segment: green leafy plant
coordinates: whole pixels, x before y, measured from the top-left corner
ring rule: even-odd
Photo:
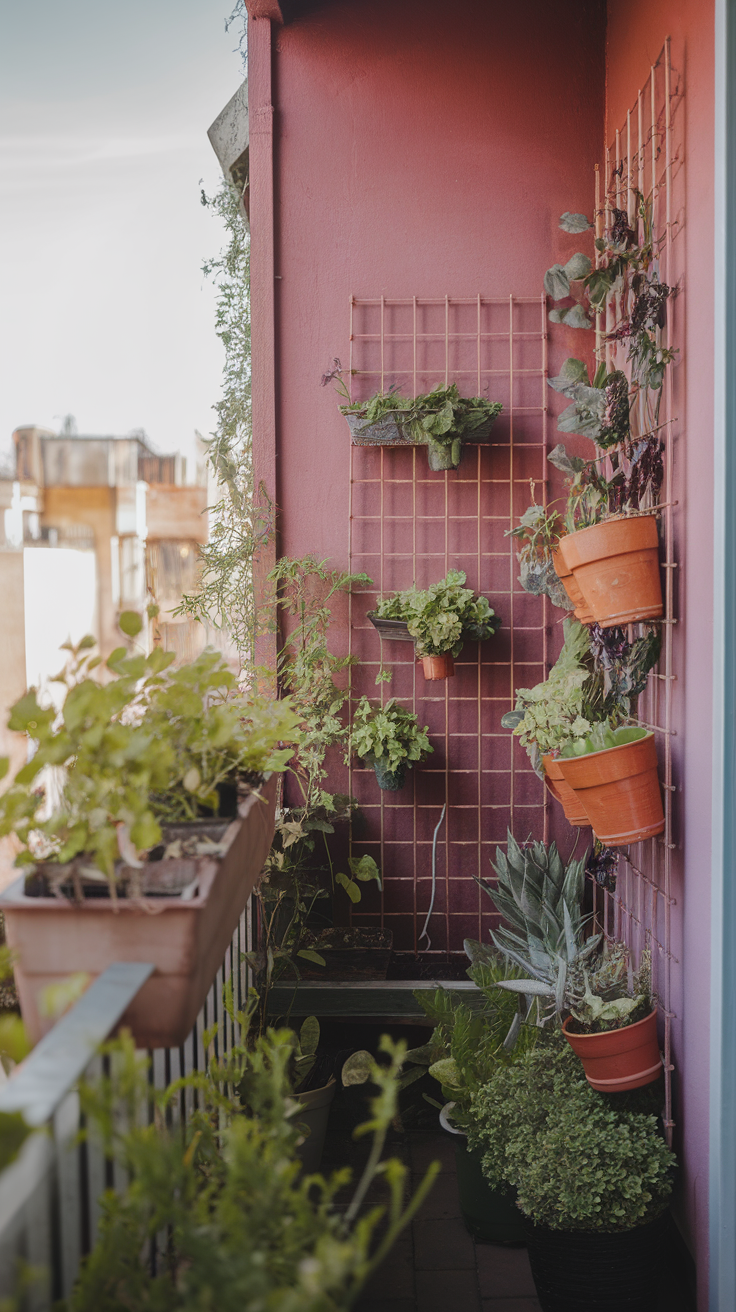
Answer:
[[[573,609],[573,604],[555,570],[552,554],[558,544],[561,533],[561,520],[558,512],[533,501],[514,528],[506,531],[505,536],[515,537],[520,544],[517,556],[521,570],[519,581],[524,589],[532,595],[546,594],[555,606],[568,610]],[[535,484],[531,482],[532,498]]]
[[[515,710],[502,716],[501,725],[512,729],[526,749],[535,770],[542,777],[541,757],[548,753],[559,753],[567,743],[582,741],[590,734],[593,724],[606,715],[602,676],[594,669],[587,627],[569,617],[563,623],[564,641],[562,650],[547,679],[531,689],[517,689]]]
[[[648,730],[639,726],[625,725],[614,728],[607,719],[595,725],[589,734],[569,742],[562,748],[560,755],[565,758],[577,757],[632,743],[646,737]]]
[[[450,570],[445,578],[423,590],[413,587],[379,601],[376,612],[379,617],[406,621],[410,635],[414,638],[417,656],[436,656],[451,652],[454,657],[460,654],[464,641],[480,641],[489,638],[497,631],[501,624],[485,597],[475,595],[471,589],[465,588],[466,574],[458,570]]]
[[[390,699],[384,706],[372,703],[363,695],[354,712],[350,740],[350,749],[363,759],[374,765],[378,761],[392,774],[407,766],[422,761],[433,749],[429,742],[427,727],[420,729],[416,715],[394,699]]]
[[[207,652],[190,665],[171,671],[172,654],[156,648],[147,656],[118,647],[106,661],[111,678],[105,683],[92,676],[100,663],[93,637],[84,637],[78,645],[68,644],[69,661],[55,681],[64,691],[62,710],[41,703],[33,688],[11,708],[9,728],[27,733],[36,750],[0,798],[0,834],[14,833],[23,845],[15,864],[43,862],[59,868],[52,881],[55,887],[70,877],[76,884],[80,876],[109,880],[113,889],[119,865],[139,866],[139,855],[161,842],[163,820],[193,818],[201,805],[218,810],[217,783],[244,773],[257,782],[266,771],[282,769],[293,749],[283,747],[283,737],[298,738],[298,720],[287,703],[275,706],[259,698],[247,699],[233,694],[234,679],[218,656]],[[121,616],[121,626],[132,638],[141,630],[141,617],[131,611]]]
[[[395,388],[380,392],[364,402],[351,402],[339,359],[334,359],[332,370],[323,375],[321,382],[323,386],[332,381],[347,403],[339,406],[342,414],[359,416],[361,423],[359,432],[365,432],[373,426],[390,419],[396,422],[407,438],[428,447],[430,468],[437,470],[459,467],[463,441],[475,435],[487,436],[496,417],[503,407],[482,397],[467,398],[460,395],[456,384],[443,384],[429,393],[410,398],[399,395]]]
[[[216,1307],[226,1312],[259,1307],[277,1312],[339,1312],[352,1306],[363,1286],[421,1205],[439,1168],[431,1166],[412,1198],[406,1203],[407,1168],[395,1160],[382,1161],[387,1131],[397,1108],[397,1087],[406,1046],[381,1040],[388,1066],[374,1062],[369,1076],[379,1089],[371,1104],[371,1119],[358,1132],[373,1136],[372,1152],[347,1209],[337,1204],[337,1194],[350,1183],[350,1171],[342,1170],[329,1177],[304,1176],[296,1152],[300,1140],[298,1104],[290,1098],[291,1033],[281,1030],[259,1037],[252,1048],[238,1046],[220,1061],[211,1056],[206,1070],[177,1082],[155,1097],[155,1120],[147,1125],[146,1108],[152,1095],[145,1069],[128,1040],[109,1048],[114,1075],[82,1090],[86,1119],[97,1127],[109,1158],[116,1162],[129,1182],[121,1192],[103,1194],[100,1236],[65,1307],[67,1312],[112,1312],[123,1307],[168,1310]],[[183,1088],[196,1089],[199,1108],[181,1128],[172,1127],[166,1110],[179,1103]],[[362,1212],[364,1197],[378,1175],[386,1181],[389,1204]],[[165,1256],[154,1266],[149,1253],[163,1229],[167,1235]]]
[[[553,1033],[511,1065],[499,1065],[486,1086],[473,1096],[469,1144],[484,1150],[483,1171],[492,1186],[506,1183],[518,1189],[518,1207],[534,1222],[557,1230],[617,1232],[650,1222],[665,1210],[672,1191],[676,1159],[660,1134],[656,1116],[636,1107],[636,1100],[597,1094],[586,1081],[580,1064],[562,1037]],[[642,1095],[638,1106],[651,1106]]]
[[[574,1022],[573,1032],[599,1033],[637,1023],[650,1014],[655,1004],[651,983],[651,949],[644,949],[641,955],[639,969],[635,974],[632,970],[630,949],[624,942],[605,941],[602,949],[588,965],[572,972],[568,986],[568,1006]]]

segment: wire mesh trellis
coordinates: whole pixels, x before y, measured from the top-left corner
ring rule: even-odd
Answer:
[[[652,950],[653,984],[664,1020],[665,1126],[670,1141],[674,1127],[672,1093],[672,1023],[676,1019],[673,1009],[672,966],[679,964],[673,950],[673,854],[678,846],[673,840],[673,810],[675,798],[673,739],[677,737],[674,716],[676,593],[675,533],[677,505],[674,454],[676,441],[681,441],[673,399],[672,367],[666,370],[659,411],[654,421],[643,405],[635,404],[632,413],[632,434],[658,432],[664,447],[660,521],[662,525],[664,608],[661,657],[639,702],[639,722],[654,730],[657,741],[666,825],[662,837],[635,844],[621,854],[615,891],[596,889],[596,910],[600,925],[610,938],[625,940],[638,956],[646,946]],[[676,206],[677,184],[683,161],[679,143],[677,113],[682,101],[682,85],[672,67],[669,37],[620,129],[605,156],[604,197],[600,196],[600,172],[596,170],[596,226],[610,228],[612,207],[625,211],[630,225],[641,234],[641,221],[637,216],[639,197],[650,207],[657,254],[653,267],[663,283],[676,288],[678,278],[676,238],[683,226]],[[597,342],[609,368],[627,369],[626,343],[607,341],[616,320],[616,294],[611,295],[597,326]],[[679,299],[670,298],[661,345],[672,351],[675,338],[675,312]]]
[[[472,877],[489,875],[488,856],[506,841],[507,825],[522,834],[546,832],[547,814],[544,791],[519,744],[500,725],[501,714],[514,706],[516,686],[531,686],[547,675],[548,605],[520,589],[513,540],[504,536],[528,503],[529,481],[535,479],[543,496],[547,477],[547,330],[544,298],[468,298],[350,299],[350,374],[354,401],[392,387],[415,396],[448,381],[504,405],[488,442],[467,445],[459,470],[430,473],[425,448],[350,447],[349,561],[351,570],[364,570],[374,579],[374,590],[351,597],[350,650],[362,663],[352,671],[351,702],[364,693],[383,702],[393,695],[410,704],[429,729],[435,755],[409,773],[401,794],[380,794],[372,770],[351,763],[350,790],[360,801],[363,828],[351,838],[378,859],[385,878],[380,898],[365,894],[352,919],[392,928],[396,949],[442,954],[462,951],[464,937],[485,938],[494,912]],[[408,644],[382,642],[365,617],[379,596],[411,585],[426,587],[452,568],[465,570],[469,586],[487,596],[504,623],[499,633],[485,643],[466,646],[456,664],[456,677],[442,683],[425,683]],[[446,807],[438,837],[435,888],[432,879],[432,839]],[[382,663],[392,671],[392,686],[374,684]],[[425,937],[421,934],[430,906],[434,906]]]

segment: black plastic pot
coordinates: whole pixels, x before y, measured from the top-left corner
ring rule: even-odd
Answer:
[[[483,1174],[481,1166],[482,1150],[468,1150],[465,1135],[456,1137],[456,1169],[460,1206],[466,1228],[475,1241],[504,1245],[523,1244],[525,1240],[523,1219],[516,1205],[516,1191],[512,1189],[497,1189],[492,1187]]]
[[[403,764],[396,770],[392,772],[384,761],[373,759],[372,763],[378,784],[381,789],[385,791],[397,791],[403,788],[405,782],[406,768]]]
[[[612,1233],[555,1230],[534,1224],[524,1216],[523,1223],[532,1273],[543,1312],[652,1312],[657,1307],[666,1219],[666,1214],[653,1222],[627,1231]]]

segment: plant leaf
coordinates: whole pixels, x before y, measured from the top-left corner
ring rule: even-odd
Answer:
[[[560,216],[559,227],[564,231],[573,234],[579,234],[590,229],[594,226],[584,214],[566,211]]]
[[[544,289],[553,300],[561,300],[570,295],[570,281],[565,269],[561,264],[557,263],[549,268],[544,275]]]

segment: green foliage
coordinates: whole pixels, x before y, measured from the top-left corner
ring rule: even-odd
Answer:
[[[138,1063],[129,1039],[112,1047],[113,1078],[83,1089],[83,1104],[88,1120],[97,1125],[110,1155],[130,1181],[123,1192],[103,1195],[100,1236],[65,1307],[66,1312],[121,1312],[125,1309],[154,1308],[159,1312],[216,1308],[225,1312],[264,1309],[274,1312],[339,1312],[352,1306],[364,1284],[412,1218],[430,1188],[439,1164],[431,1167],[412,1199],[406,1204],[407,1168],[395,1160],[381,1161],[388,1128],[397,1108],[397,1089],[405,1045],[381,1041],[389,1065],[372,1064],[371,1077],[379,1089],[371,1104],[371,1120],[358,1132],[373,1135],[372,1153],[346,1212],[335,1197],[350,1181],[349,1169],[331,1175],[304,1177],[295,1151],[300,1140],[298,1104],[291,1100],[288,1070],[293,1041],[288,1031],[270,1031],[249,1050],[240,1046],[219,1062],[211,1057],[206,1072],[196,1073],[157,1096],[154,1124],[145,1124],[149,1089],[145,1063]],[[200,1107],[181,1129],[172,1128],[167,1113],[187,1086],[196,1090]],[[388,1203],[360,1213],[366,1192],[378,1174],[387,1182]],[[151,1246],[163,1230],[167,1234],[166,1252],[154,1273],[149,1258]]]
[[[428,446],[430,455],[438,461],[437,468],[456,468],[460,462],[463,440],[482,430],[486,436],[502,405],[480,397],[466,398],[461,396],[455,384],[444,384],[429,393],[410,398],[399,396],[393,389],[379,393],[366,402],[349,403],[340,407],[342,413],[360,415],[365,429],[388,418],[393,418],[414,442]]]
[[[552,553],[559,543],[561,524],[559,513],[547,507],[533,503],[522,515],[517,526],[507,531],[505,535],[516,538],[521,544],[517,556],[521,569],[519,581],[524,589],[532,595],[546,594],[554,605],[570,611],[574,606],[555,570],[552,557]],[[534,484],[532,483],[532,497],[534,494]]]
[[[0,796],[0,834],[14,833],[24,846],[17,862],[50,861],[58,865],[60,881],[71,867],[87,876],[114,880],[116,862],[139,866],[138,855],[162,840],[161,820],[195,818],[202,803],[217,809],[216,784],[242,773],[260,777],[266,770],[281,769],[290,752],[280,746],[283,736],[296,737],[298,721],[286,702],[276,706],[260,698],[245,700],[234,691],[234,678],[218,655],[207,651],[195,661],[172,672],[173,655],[156,648],[147,656],[117,648],[106,661],[111,678],[104,683],[91,676],[99,663],[92,637],[68,648],[69,661],[56,680],[66,690],[61,711],[41,705],[33,688],[11,708],[9,728],[27,733],[35,748],[32,759],[18,771],[12,785]]]
[[[484,1149],[483,1170],[491,1185],[507,1182],[518,1190],[518,1206],[533,1221],[557,1230],[614,1232],[629,1229],[655,1219],[666,1207],[672,1191],[675,1158],[659,1134],[656,1116],[630,1108],[628,1100],[619,1095],[606,1096],[596,1093],[588,1084],[578,1060],[560,1035],[552,1035],[511,1065],[499,1065],[487,1085],[473,1096],[470,1145]]]
[[[614,729],[608,721],[600,721],[588,735],[567,743],[562,749],[560,756],[567,759],[606,750],[640,740],[647,736],[648,730],[639,726],[621,726]]]
[[[531,689],[517,689],[515,710],[502,717],[501,726],[512,729],[525,747],[534,767],[541,776],[541,756],[551,752],[558,752],[569,742],[584,741],[592,727],[605,713],[602,676],[593,668],[589,636],[586,626],[569,617],[563,623],[564,641],[562,650],[547,679]]]
[[[497,631],[501,623],[484,596],[476,597],[472,590],[465,588],[466,576],[463,571],[450,570],[444,578],[423,591],[414,587],[380,600],[377,609],[378,617],[406,620],[410,635],[414,638],[417,656],[442,655],[450,651],[454,657],[459,655],[464,641],[478,641],[487,639]]]
[[[420,730],[416,715],[393,698],[382,707],[372,703],[363,695],[354,712],[349,747],[360,757],[372,763],[376,760],[382,761],[390,771],[395,772],[403,765],[411,765],[424,759],[433,749],[429,742],[427,726]]]
[[[634,974],[632,970],[630,949],[624,942],[605,941],[602,949],[588,964],[570,972],[567,1001],[572,1016],[585,1033],[598,1033],[626,1027],[643,1019],[650,1014],[655,1004],[651,983],[651,949],[642,950],[639,970]]]
[[[564,866],[555,844],[533,843],[521,848],[509,830],[507,836],[507,854],[498,846],[493,868],[497,878],[496,886],[478,881],[496,909],[511,928],[501,927],[490,932],[495,947],[528,978],[508,977],[498,985],[515,993],[550,1000],[554,1014],[559,1015],[567,1005],[570,972],[588,961],[599,947],[601,935],[584,938],[586,922],[582,912],[585,872],[585,856]]]
[[[243,670],[253,671],[255,640],[267,612],[258,612],[255,602],[254,568],[273,531],[273,511],[266,491],[254,485],[252,456],[249,237],[240,211],[238,194],[224,180],[214,197],[202,196],[202,201],[224,225],[227,243],[221,255],[204,263],[203,271],[216,285],[216,332],[225,350],[221,399],[215,404],[216,429],[204,442],[208,457],[222,496],[209,510],[209,542],[200,547],[201,577],[198,592],[184,596],[177,612],[228,631],[236,646]]]

